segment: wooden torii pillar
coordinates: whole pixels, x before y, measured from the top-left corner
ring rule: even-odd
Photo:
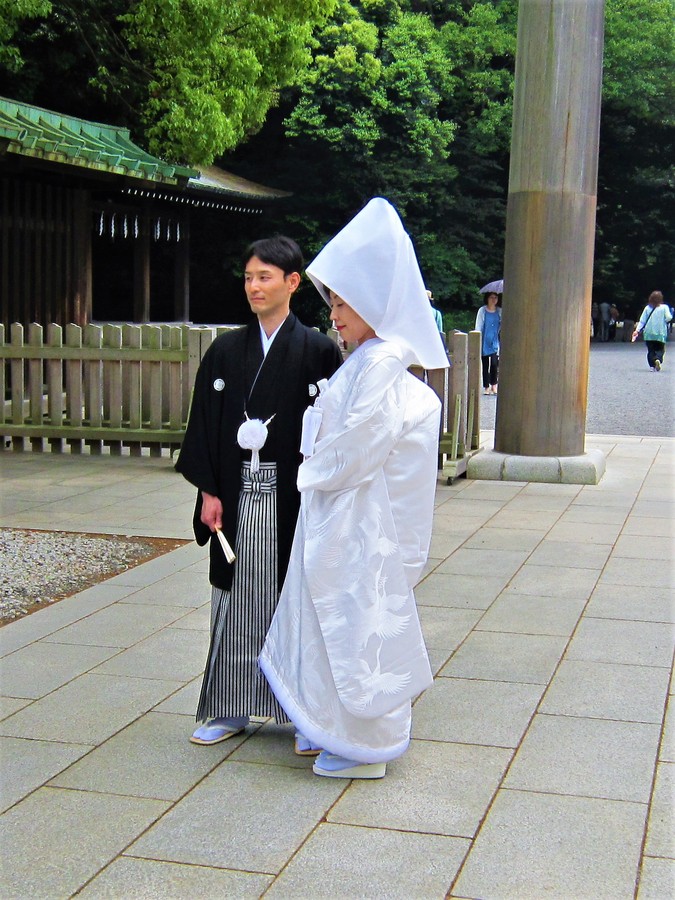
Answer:
[[[584,448],[588,375],[602,67],[604,0],[520,0],[505,252],[503,318],[501,336],[500,381],[494,446],[497,456],[532,457],[534,475],[529,480],[597,483],[604,470],[604,456],[601,463],[595,454],[586,460],[578,458],[578,474],[561,476],[561,466],[553,463],[563,457],[585,457]],[[474,472],[473,477],[506,478],[526,475],[527,462],[513,459],[510,466],[498,461],[501,475]]]

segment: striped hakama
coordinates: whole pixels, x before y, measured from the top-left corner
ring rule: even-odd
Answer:
[[[256,716],[274,718],[281,723],[290,721],[270,689],[264,676],[258,667],[258,658],[278,602],[276,487],[276,464],[261,462],[259,472],[250,472],[250,462],[242,463],[242,484],[238,507],[238,521],[235,552],[237,557],[230,591],[212,587],[211,606],[211,641],[196,716],[197,721],[220,717]]]

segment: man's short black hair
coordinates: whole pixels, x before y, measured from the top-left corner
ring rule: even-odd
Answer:
[[[254,255],[264,263],[276,266],[282,270],[286,276],[294,272],[302,273],[304,266],[304,261],[302,253],[297,243],[284,235],[275,235],[274,237],[261,239],[251,243],[247,249],[244,261],[244,267]]]

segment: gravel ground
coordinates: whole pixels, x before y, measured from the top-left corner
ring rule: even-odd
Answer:
[[[5,623],[41,608],[157,556],[183,545],[185,541],[174,539],[140,538],[0,528],[0,623]]]

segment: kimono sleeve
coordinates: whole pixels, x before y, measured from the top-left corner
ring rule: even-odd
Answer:
[[[213,426],[216,413],[213,405],[218,402],[213,395],[217,395],[212,386],[213,347],[205,355],[196,375],[187,427],[175,469],[197,488],[215,496],[219,495],[217,472],[217,467],[214,461],[217,439]]]
[[[315,490],[333,492],[353,489],[372,480],[381,469],[401,431],[405,406],[405,370],[399,360],[391,358],[368,364],[356,379],[345,407],[343,420],[324,436],[320,431],[313,455],[301,464],[298,474],[298,490],[303,491]]]

